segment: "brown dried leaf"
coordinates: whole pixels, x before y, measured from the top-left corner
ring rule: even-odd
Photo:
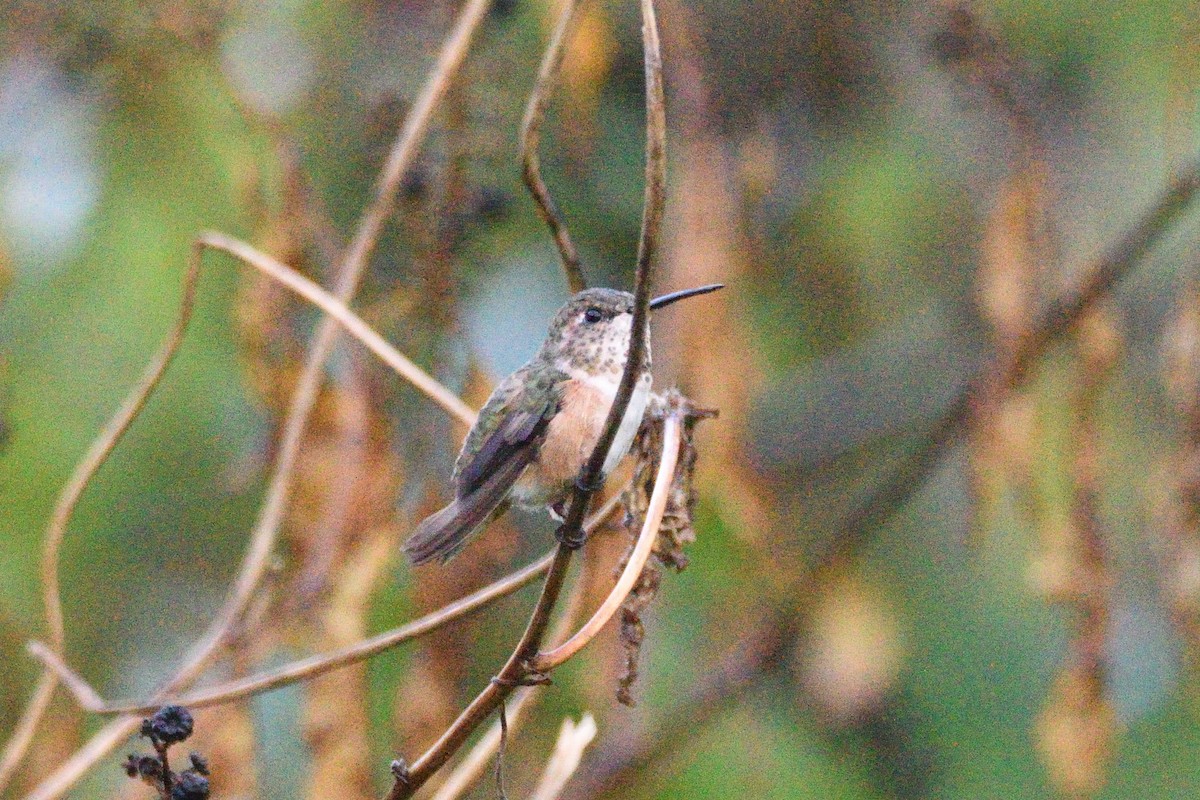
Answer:
[[[350,800],[372,798],[369,727],[367,709],[366,664],[358,663],[317,678],[305,685],[304,736],[312,754],[306,795],[313,798],[338,797]],[[334,579],[332,591],[319,623],[320,629],[317,645],[320,649],[333,649],[354,643],[368,635],[366,621],[372,593],[395,550],[396,531],[379,529],[349,557],[344,567]]]
[[[663,397],[655,397],[633,447],[634,469],[630,487],[623,498],[626,527],[631,537],[630,546],[617,567],[618,575],[624,569],[644,520],[653,488],[662,447],[663,422],[668,412],[682,407],[685,412],[679,459],[651,558],[622,607],[619,637],[624,655],[623,671],[618,679],[617,700],[626,706],[635,705],[631,690],[638,677],[638,665],[644,634],[642,615],[658,593],[664,566],[681,572],[689,562],[683,547],[695,541],[694,510],[696,499],[694,476],[696,457],[694,430],[696,421],[715,416],[716,412],[694,409],[686,398],[676,390],[670,390]]]
[[[656,330],[656,368],[674,369],[679,387],[703,406],[721,409],[724,416],[721,425],[708,426],[700,435],[706,458],[700,476],[705,496],[717,502],[737,536],[753,542],[780,529],[772,523],[774,513],[768,492],[746,456],[752,405],[765,376],[758,359],[759,347],[745,324],[744,287],[753,280],[752,243],[748,239],[741,217],[742,199],[737,195],[739,179],[749,180],[760,192],[777,157],[771,141],[765,139],[746,151],[757,161],[740,176],[737,161],[729,152],[710,107],[700,43],[691,39],[685,4],[673,4],[671,13],[681,24],[663,25],[664,46],[674,55],[674,68],[668,72],[671,93],[680,97],[685,111],[678,119],[683,134],[671,143],[678,169],[668,204],[678,222],[668,229],[663,248],[664,285],[683,287],[715,282],[726,283],[728,289],[691,302],[705,304],[693,314],[683,307],[662,320]],[[712,324],[712,320],[729,320],[734,324]]]
[[[1162,585],[1174,623],[1189,644],[1194,658],[1200,641],[1200,294],[1193,288],[1183,294],[1165,330],[1162,345],[1163,380],[1168,394],[1174,402],[1179,419],[1180,448],[1165,460],[1150,482],[1155,512],[1154,530],[1163,542]]]

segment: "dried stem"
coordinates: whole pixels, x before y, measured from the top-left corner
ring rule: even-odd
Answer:
[[[1054,679],[1037,723],[1037,744],[1051,784],[1062,797],[1089,798],[1098,794],[1105,784],[1114,749],[1117,719],[1109,696],[1107,647],[1110,637],[1108,594],[1112,581],[1104,526],[1099,513],[1101,490],[1101,445],[1098,415],[1104,386],[1120,358],[1119,332],[1103,306],[1095,306],[1081,319],[1076,337],[1080,372],[1072,403],[1073,452],[1071,522],[1063,536],[1046,536],[1052,557],[1065,567],[1059,580],[1048,581],[1045,587],[1049,598],[1064,603],[1073,610],[1067,658]]]
[[[563,8],[542,59],[536,83],[527,103],[520,135],[524,183],[535,201],[539,215],[549,227],[558,249],[570,292],[575,293],[587,287],[579,256],[565,223],[542,177],[538,152],[541,130],[551,95],[557,83],[565,52],[566,41],[575,30],[577,3],[573,0],[564,0]]]
[[[250,543],[228,597],[207,632],[198,641],[172,679],[165,686],[161,695],[171,694],[197,678],[209,664],[249,604],[266,571],[287,504],[300,443],[322,380],[323,366],[332,349],[337,333],[337,322],[326,317],[319,326],[293,394],[283,430],[278,456]],[[426,132],[434,110],[465,57],[471,39],[490,6],[490,0],[469,0],[460,14],[391,151],[377,183],[374,199],[363,214],[359,227],[338,271],[336,296],[344,303],[352,298],[392,204],[393,198]],[[140,720],[134,716],[123,716],[107,725],[35,789],[28,800],[56,799],[71,788],[91,766],[137,729]]]
[[[323,674],[329,671],[365,660],[463,617],[513,593],[545,573],[553,559],[551,554],[475,592],[404,625],[341,649],[298,660],[278,669],[229,682],[180,697],[167,700],[125,705],[109,705],[93,689],[46,647],[36,642],[29,644],[30,652],[57,673],[86,711],[102,714],[145,714],[159,708],[165,702],[195,708],[221,704],[268,691]]]
[[[411,797],[462,745],[468,736],[503,703],[515,686],[530,676],[528,661],[536,655],[561,589],[574,550],[581,543],[581,528],[588,503],[602,480],[602,467],[641,373],[648,329],[649,300],[665,195],[665,141],[666,133],[660,46],[652,0],[642,0],[643,32],[647,109],[646,184],[642,230],[635,281],[635,302],[630,343],[622,378],[598,442],[576,481],[565,520],[557,533],[561,542],[523,636],[499,674],[460,715],[445,733],[411,767],[397,766],[395,782],[388,796],[389,800]]]
[[[338,650],[301,659],[267,672],[242,678],[182,696],[125,705],[110,705],[53,651],[41,643],[29,643],[29,651],[59,677],[86,711],[101,714],[147,714],[159,708],[164,702],[195,708],[222,704],[282,687],[373,657],[409,640],[422,636],[485,607],[515,592],[546,572],[554,555],[548,555],[474,592],[406,624]],[[619,506],[619,495],[615,495],[586,522],[585,529],[592,531],[605,522]]]
[[[532,668],[539,672],[549,672],[572,657],[595,637],[622,605],[637,582],[652,552],[669,498],[669,491],[658,491],[664,484],[664,474],[668,480],[674,476],[679,447],[665,447],[655,482],[655,491],[651,497],[642,527],[634,548],[619,579],[601,605],[581,628],[566,641],[550,650],[538,654],[531,663]],[[664,485],[669,489],[669,482]]]
[[[584,714],[578,724],[568,718],[563,721],[555,747],[537,787],[532,795],[530,800],[555,800],[580,764],[584,750],[595,737],[597,730],[595,721],[591,714]]]

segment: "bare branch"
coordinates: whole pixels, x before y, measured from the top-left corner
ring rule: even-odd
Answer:
[[[575,484],[565,519],[558,532],[560,544],[524,634],[499,674],[460,715],[450,727],[410,768],[398,761],[394,771],[396,779],[388,796],[389,800],[411,797],[462,745],[468,736],[500,705],[520,682],[529,677],[529,660],[536,655],[561,589],[574,550],[582,544],[581,528],[588,503],[601,481],[602,467],[644,366],[651,288],[665,193],[665,120],[660,45],[652,0],[642,0],[643,33],[647,106],[647,138],[645,203],[634,290],[635,300],[629,349],[621,380],[600,437]],[[678,450],[678,437],[672,449]]]
[[[225,703],[268,691],[322,674],[375,656],[400,644],[428,633],[485,607],[494,601],[510,595],[547,571],[554,555],[548,554],[537,561],[473,593],[404,625],[341,649],[298,660],[276,670],[236,680],[183,696],[130,705],[109,705],[82,679],[45,646],[35,642],[29,645],[31,653],[57,673],[82,706],[90,712],[104,714],[146,714],[158,708],[165,702],[195,708]]]
[[[338,650],[298,660],[273,670],[204,689],[192,694],[127,705],[110,705],[57,654],[40,642],[29,643],[29,651],[61,680],[85,711],[101,714],[147,714],[157,709],[165,702],[195,708],[222,704],[282,687],[373,657],[409,640],[422,636],[485,607],[515,592],[546,572],[554,555],[550,554],[476,591],[406,624]],[[620,497],[618,493],[593,514],[586,523],[586,528],[592,532],[605,522],[618,507]]]
[[[228,597],[205,635],[197,642],[173,678],[163,687],[166,695],[188,685],[203,672],[245,610],[266,571],[289,496],[299,446],[322,379],[322,368],[335,342],[338,323],[326,317],[316,332],[284,422],[278,458],[269,482],[262,509],[241,566]],[[343,303],[351,300],[363,273],[369,256],[388,215],[395,194],[425,134],[435,108],[466,55],[471,39],[491,5],[490,0],[468,0],[457,18],[451,32],[394,145],[378,181],[374,199],[364,213],[356,235],[343,260],[338,274],[336,295]],[[95,763],[137,728],[139,718],[126,715],[107,725],[31,793],[29,800],[44,800],[60,797]]]
[[[558,249],[570,292],[575,293],[587,287],[579,256],[565,223],[541,175],[538,151],[542,126],[551,95],[557,83],[565,52],[566,41],[574,31],[578,20],[576,0],[564,0],[563,8],[543,57],[536,82],[527,104],[520,135],[524,182],[536,204],[539,215],[549,227]]]
[[[76,672],[68,666],[62,658],[49,647],[39,641],[32,641],[27,644],[27,651],[38,660],[63,683],[84,710],[95,713],[103,711],[106,704],[102,697]]]

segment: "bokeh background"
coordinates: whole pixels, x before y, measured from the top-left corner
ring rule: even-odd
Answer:
[[[611,634],[563,670],[508,753],[509,796],[526,796],[564,715],[592,711],[600,726],[568,797],[1181,798],[1200,792],[1200,699],[1191,662],[1200,594],[1196,469],[1200,297],[1194,281],[1200,226],[1185,209],[1114,292],[1015,380],[1006,366],[1044,309],[1118,242],[1197,152],[1200,5],[1182,0],[1006,0],[974,4],[661,0],[669,121],[670,185],[659,289],[723,280],[725,293],[674,307],[655,322],[656,380],[722,412],[700,426],[698,535],[687,571],[668,577],[649,612],[636,709],[613,699],[623,651]],[[12,730],[38,673],[23,644],[44,634],[38,572],[42,536],[58,490],[173,323],[191,238],[209,228],[243,238],[325,283],[459,4],[440,0],[323,3],[300,0],[70,3],[4,0],[0,27],[0,736]],[[62,563],[69,661],[108,698],[141,699],[169,673],[218,608],[254,521],[283,411],[317,314],[222,256],[212,256],[199,286],[197,316],[161,390],[87,492],[67,536]],[[529,357],[566,290],[553,245],[521,185],[516,132],[557,5],[551,0],[497,0],[403,187],[354,307],[401,349],[477,406],[493,381]],[[352,342],[337,347],[301,461],[293,507],[255,618],[211,679],[246,673],[382,631],[482,584],[546,549],[551,525],[537,516],[514,516],[447,567],[410,571],[397,549],[412,524],[441,500],[462,430]],[[534,598],[529,589],[480,616],[323,680],[199,715],[197,748],[211,756],[218,798],[373,797],[388,785],[388,761],[424,748],[502,663]],[[540,152],[593,284],[630,286],[641,211],[644,130],[640,37],[636,3],[587,2]],[[60,695],[8,796],[23,796],[101,724]],[[936,444],[929,468],[894,479],[973,379],[971,433]],[[121,751],[94,769],[72,797],[150,796],[118,769]],[[845,525],[880,486],[895,489],[866,525]],[[614,559],[623,539],[606,536],[585,557]],[[473,796],[496,796],[490,779]]]

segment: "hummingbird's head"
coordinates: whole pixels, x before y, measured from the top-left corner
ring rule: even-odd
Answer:
[[[592,288],[576,293],[557,311],[539,356],[569,372],[584,371],[590,374],[618,378],[623,369],[629,346],[635,299],[632,293],[606,288]],[[711,284],[664,295],[650,301],[649,309],[659,309],[683,299],[709,293],[724,287],[720,284]],[[644,365],[650,367],[649,337],[646,336]]]
[[[551,325],[541,354],[560,367],[569,371],[583,370],[591,374],[620,374],[628,351],[635,297],[631,293],[607,288],[592,288],[576,293],[559,309]]]

